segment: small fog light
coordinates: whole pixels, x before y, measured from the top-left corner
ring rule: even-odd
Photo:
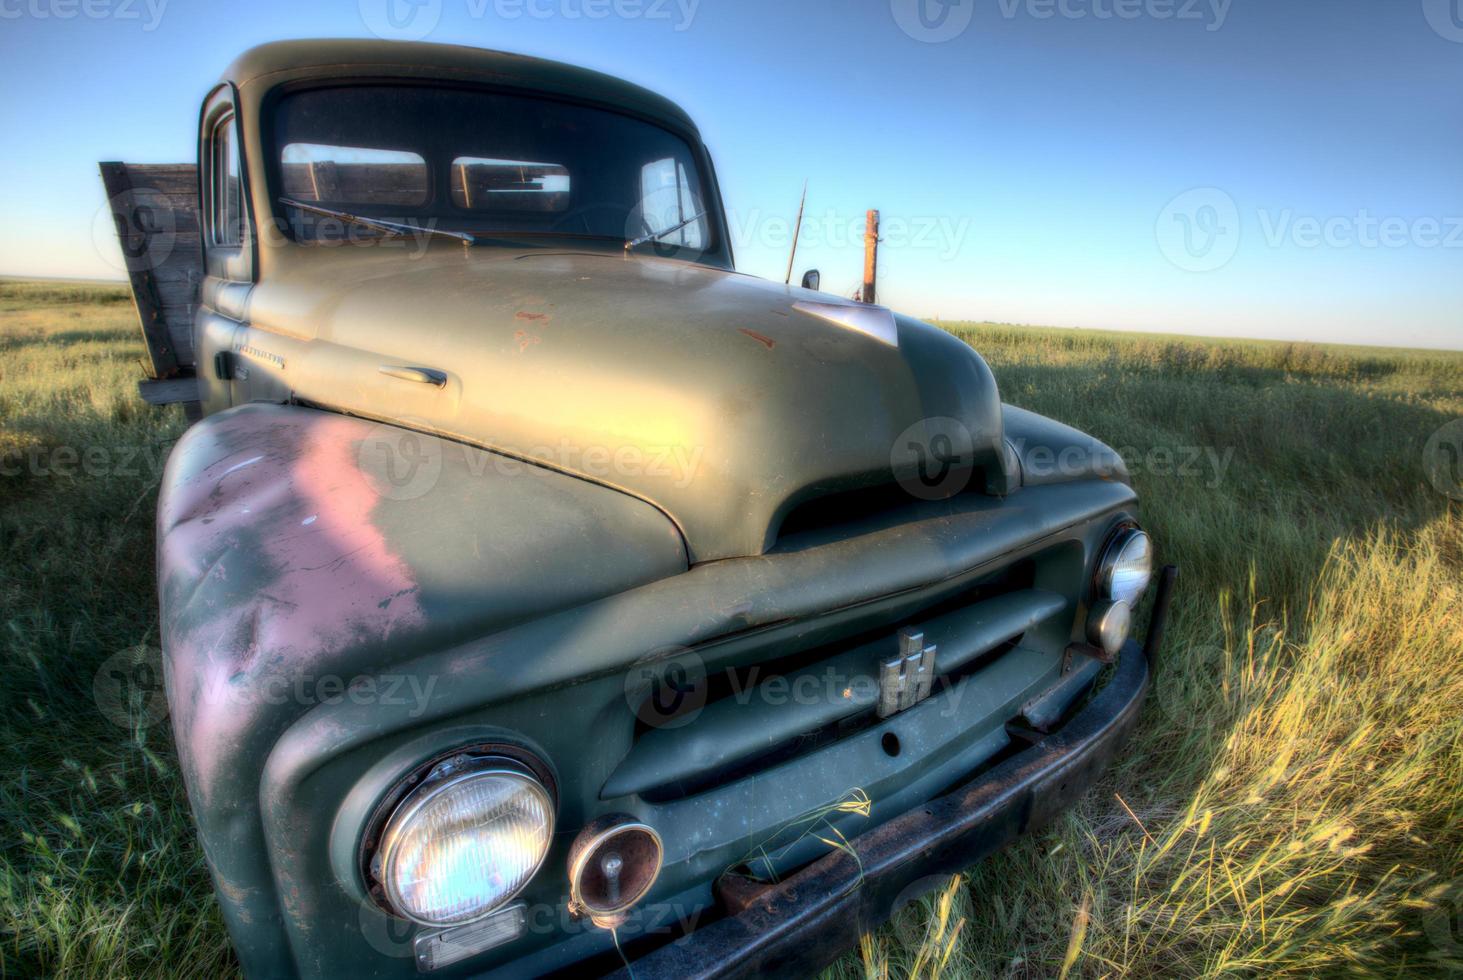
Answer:
[[[624,921],[626,913],[649,892],[660,872],[663,855],[662,841],[654,829],[625,815],[615,815],[591,822],[575,839],[569,856],[570,908],[575,914],[589,917],[600,928],[615,928]]]
[[[1089,613],[1087,621],[1087,633],[1089,641],[1109,655],[1115,655],[1128,637],[1131,624],[1131,609],[1125,601],[1104,601],[1094,605]]]

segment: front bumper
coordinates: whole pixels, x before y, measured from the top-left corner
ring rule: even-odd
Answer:
[[[962,788],[918,807],[850,841],[848,851],[837,848],[805,869],[750,899],[741,912],[710,924],[633,962],[633,980],[742,977],[755,974],[808,975],[826,965],[914,898],[1044,823],[1078,800],[1094,782],[1135,727],[1165,625],[1176,569],[1171,565],[1162,570],[1145,645],[1129,639],[1106,686],[1060,728]],[[623,969],[611,975],[616,980],[631,980],[632,971]]]

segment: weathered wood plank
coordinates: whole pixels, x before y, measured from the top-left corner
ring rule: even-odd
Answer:
[[[196,377],[188,375],[165,379],[154,379],[142,380],[138,382],[139,395],[151,405],[163,405],[184,402],[197,402],[199,398],[199,389]]]
[[[126,166],[118,162],[102,162],[100,170],[114,224],[126,266],[145,344],[149,353],[151,377],[166,378],[178,373],[180,366],[168,327],[163,315],[153,276],[153,263],[148,255],[151,232],[155,227],[152,214],[139,204]]]
[[[127,164],[107,161],[100,166],[150,359],[150,375],[165,379],[187,371],[194,365],[193,322],[202,275],[196,169],[192,164]]]

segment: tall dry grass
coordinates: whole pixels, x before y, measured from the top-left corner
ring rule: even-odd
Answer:
[[[915,904],[828,972],[830,976],[1156,977],[1458,975],[1463,966],[1463,512],[1425,479],[1422,452],[1430,434],[1463,414],[1463,356],[1242,342],[1215,342],[978,325],[951,325],[990,359],[1007,399],[1076,424],[1125,449],[1163,558],[1183,566],[1165,653],[1136,741],[1100,788],[1053,826],[954,880],[949,890]],[[1232,453],[1229,468],[1183,475],[1152,465],[1152,452],[1191,445]]]

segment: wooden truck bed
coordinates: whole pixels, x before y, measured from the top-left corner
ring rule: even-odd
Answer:
[[[104,161],[99,166],[114,225],[125,262],[147,353],[147,377],[139,381],[139,394],[152,405],[182,403],[190,418],[196,417],[199,409],[193,341],[193,324],[202,276],[197,169],[193,164],[131,164]]]

